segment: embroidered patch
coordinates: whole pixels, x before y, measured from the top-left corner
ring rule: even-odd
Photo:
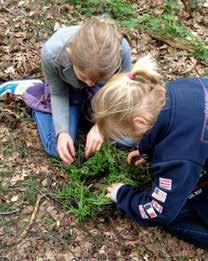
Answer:
[[[154,208],[153,208],[151,203],[148,203],[144,205],[145,210],[146,210],[150,218],[155,218],[157,215],[155,211],[154,212]]]
[[[159,187],[163,188],[167,190],[171,190],[172,188],[172,179],[163,178],[159,178]]]
[[[191,199],[197,196],[203,192],[201,188],[197,189],[199,190],[196,190],[190,194],[188,198]]]
[[[153,194],[152,192],[152,197],[162,202],[165,202],[167,195],[167,193],[161,190],[157,187],[155,187]]]
[[[157,201],[153,200],[151,202],[154,209],[158,211],[156,212],[162,213],[163,209],[163,208]]]
[[[143,205],[139,205],[139,210],[142,218],[144,219],[148,219],[148,217],[144,209]]]

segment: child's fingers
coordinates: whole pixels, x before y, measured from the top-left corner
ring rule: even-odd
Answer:
[[[94,129],[95,131],[95,126],[93,126],[89,132],[88,132],[86,141],[85,150],[85,156],[88,157],[89,157],[90,154],[92,149],[93,141],[92,142],[93,137]]]
[[[87,136],[85,148],[85,155],[88,150],[89,144],[89,139],[90,141],[89,136],[88,134]]]
[[[71,154],[69,152],[67,146],[67,144],[61,145],[58,144],[57,149],[59,156],[61,159],[62,160],[66,163],[68,164],[69,163],[73,162],[73,158]]]
[[[131,162],[133,157],[141,155],[140,154],[138,150],[135,150],[131,152],[128,154],[127,160],[129,164],[133,164]]]
[[[73,162],[74,158],[71,152],[71,148],[70,151],[68,146],[67,146],[63,148],[62,151],[64,158],[66,158],[69,162],[69,163]]]
[[[60,133],[58,137],[57,148],[58,153],[60,157],[64,162],[68,164],[68,163],[72,163],[74,161],[75,153],[74,143],[72,139],[68,133],[63,133],[65,132],[61,133]]]
[[[85,157],[88,157],[89,155],[89,147],[87,145],[85,148]]]
[[[74,161],[74,159],[70,153],[69,153],[67,149],[63,149],[59,151],[59,156],[65,163],[70,164]]]
[[[98,151],[99,151],[103,142],[99,141],[94,141],[94,140],[90,142],[90,145],[88,142],[88,147],[86,147],[85,154],[86,157],[89,157],[93,152]]]
[[[136,166],[141,165],[146,163],[146,159],[145,161],[142,157],[140,160],[135,161],[134,165]]]
[[[92,148],[91,153],[95,152],[100,150],[102,143],[100,140],[99,141],[95,141]]]
[[[88,157],[89,157],[92,151],[92,146],[93,146],[92,142],[89,142],[88,145],[85,150],[85,156]]]
[[[67,148],[69,152],[72,157],[75,157],[75,150],[73,141],[70,139],[69,140],[67,143]]]
[[[85,149],[85,156],[88,157],[91,149],[91,141],[89,136],[87,136],[87,139]]]
[[[107,198],[111,199],[111,193],[107,193],[106,196]]]
[[[127,160],[129,164],[137,166],[141,164],[147,163],[146,162],[146,161],[143,157],[138,150],[137,150],[130,152],[128,155]]]
[[[108,187],[107,190],[107,192],[111,194],[112,190],[112,187]]]
[[[101,147],[103,143],[104,142],[100,142],[97,147],[96,150],[96,151],[100,151]]]

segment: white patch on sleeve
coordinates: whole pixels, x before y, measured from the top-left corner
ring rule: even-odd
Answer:
[[[152,197],[156,199],[161,202],[165,202],[166,201],[167,193],[161,190],[157,187],[156,186],[152,194]]]
[[[143,205],[139,205],[139,211],[141,215],[142,218],[144,219],[148,219],[148,217],[144,209]]]
[[[172,188],[172,179],[163,178],[159,178],[159,187],[167,190],[171,190]]]
[[[163,209],[163,208],[157,201],[153,200],[151,202],[154,209],[158,211],[156,212],[162,213]]]
[[[146,211],[151,219],[157,217],[157,216],[156,212],[155,212],[153,207],[151,203],[148,203],[144,205],[144,207]]]

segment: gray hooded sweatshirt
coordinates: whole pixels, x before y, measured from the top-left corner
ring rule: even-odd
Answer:
[[[52,114],[56,135],[62,132],[69,132],[69,120],[70,114],[69,95],[70,88],[76,90],[80,90],[88,86],[84,83],[79,81],[74,72],[72,63],[67,53],[66,48],[70,43],[75,35],[79,30],[80,26],[72,26],[61,28],[55,32],[44,45],[41,52],[41,56],[42,64],[44,72],[46,79],[49,84],[51,93],[51,100]],[[121,66],[121,71],[129,71],[131,68],[131,52],[130,47],[126,39],[124,37],[121,43],[121,55],[122,59]]]

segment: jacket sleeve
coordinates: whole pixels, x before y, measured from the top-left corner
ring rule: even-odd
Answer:
[[[132,62],[131,53],[131,49],[128,42],[124,37],[121,44],[121,59],[122,57],[121,66],[121,71],[129,71],[131,70]]]
[[[139,191],[139,189],[130,185],[124,185],[120,187],[117,193],[116,200],[117,207],[125,212],[127,216],[133,219],[138,223],[145,226],[166,225],[173,221],[175,219],[186,202],[188,197],[191,193],[199,179],[202,168],[201,166],[190,161],[185,161],[173,160],[153,164],[152,168],[154,175],[154,181],[153,179],[151,190],[143,192]]]
[[[68,88],[66,88],[64,81],[60,78],[58,70],[52,61],[52,59],[48,53],[46,48],[44,46],[41,52],[41,57],[43,69],[47,82],[48,82],[51,89],[51,101],[52,113],[55,130],[56,136],[61,132],[68,132],[69,134],[69,92]]]

